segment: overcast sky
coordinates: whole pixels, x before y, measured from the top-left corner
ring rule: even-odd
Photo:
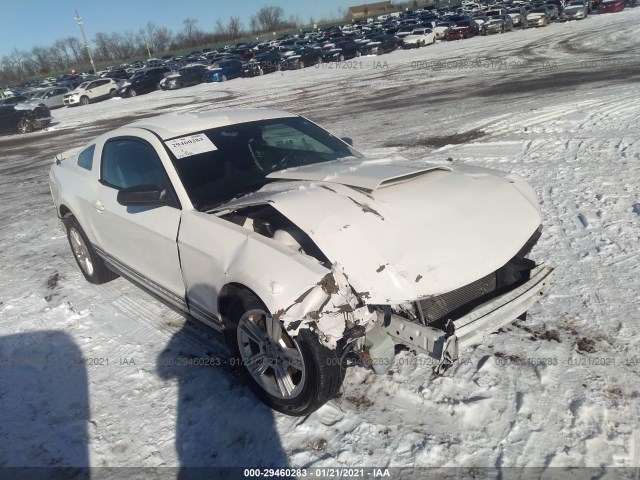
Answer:
[[[175,32],[182,28],[182,21],[188,17],[197,18],[199,29],[212,31],[217,18],[222,18],[225,24],[230,16],[239,16],[247,27],[251,15],[265,5],[277,5],[282,7],[287,15],[296,14],[305,22],[312,16],[316,19],[336,15],[340,7],[346,8],[363,2],[354,0],[163,0],[0,0],[0,14],[2,21],[0,32],[0,57],[8,54],[14,49],[29,50],[34,46],[50,46],[55,40],[71,36],[81,37],[74,19],[76,8],[84,20],[84,27],[90,42],[96,32],[136,32],[148,22],[167,27]]]

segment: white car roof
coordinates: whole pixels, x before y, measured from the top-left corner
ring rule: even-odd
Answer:
[[[121,128],[139,128],[151,130],[163,140],[173,138],[214,128],[261,120],[298,117],[295,115],[281,110],[259,109],[221,109],[204,112],[180,114],[167,114],[136,121]]]

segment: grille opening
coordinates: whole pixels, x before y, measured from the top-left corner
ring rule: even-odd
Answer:
[[[520,286],[530,279],[531,270],[536,266],[535,262],[526,258],[540,237],[541,231],[539,228],[518,253],[509,262],[499,269],[476,281],[457,289],[438,296],[425,299],[415,302],[423,324],[446,330],[447,320],[456,320],[467,314],[478,306],[488,301]]]

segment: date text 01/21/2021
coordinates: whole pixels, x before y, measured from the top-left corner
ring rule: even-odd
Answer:
[[[301,468],[283,468],[279,469],[261,468],[252,468],[244,469],[244,476],[248,478],[254,477],[258,477],[262,478],[266,477],[289,478],[312,477],[319,478],[380,478],[391,477],[389,469],[385,468],[332,468],[317,468],[313,469]]]

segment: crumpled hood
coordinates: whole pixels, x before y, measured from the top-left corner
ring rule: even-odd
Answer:
[[[444,293],[475,281],[506,264],[524,245],[542,222],[533,190],[518,177],[491,170],[462,165],[442,166],[424,164],[370,161],[350,159],[277,172],[268,177],[283,179],[267,185],[258,192],[225,205],[225,210],[253,204],[270,204],[306,232],[332,263],[338,264],[347,276],[352,287],[372,304],[395,304]]]

